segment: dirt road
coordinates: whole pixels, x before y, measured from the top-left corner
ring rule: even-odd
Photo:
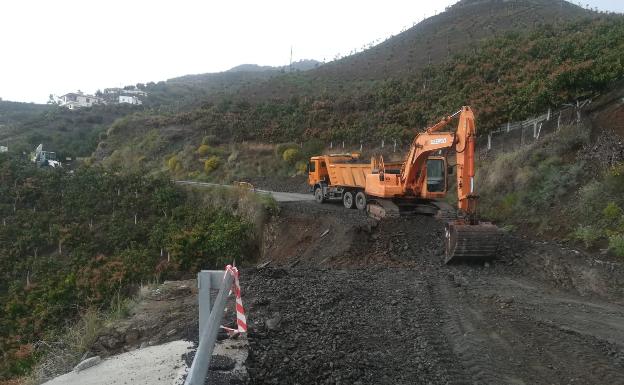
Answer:
[[[426,217],[373,223],[356,211],[347,211],[337,205],[318,206],[313,203],[291,203],[282,205],[282,212],[267,235],[264,260],[273,262],[265,269],[247,269],[242,274],[244,300],[249,307],[250,351],[248,367],[253,384],[624,384],[624,305],[622,264],[618,261],[599,259],[560,246],[506,236],[500,259],[488,266],[441,266],[443,228],[441,223]]]

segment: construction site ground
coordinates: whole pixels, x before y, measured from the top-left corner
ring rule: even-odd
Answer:
[[[241,269],[242,294],[249,326],[247,339],[234,340],[232,347],[221,342],[210,377],[217,384],[552,384],[624,384],[624,276],[622,262],[612,257],[590,255],[558,244],[505,235],[499,257],[487,265],[442,265],[444,228],[442,222],[427,216],[373,221],[360,211],[344,209],[339,203],[280,202],[280,212],[267,227],[263,241],[263,254],[256,266]],[[198,341],[196,283],[192,280],[172,282],[144,289],[139,303],[130,318],[110,326],[97,340],[91,352],[104,358],[120,353],[138,354],[149,347],[177,340]],[[184,370],[177,359],[165,364],[172,375]],[[230,309],[223,322],[232,327],[236,317]],[[190,365],[195,352],[191,349],[181,359]],[[229,357],[247,357],[243,369]],[[83,373],[99,370],[94,366]]]
[[[386,220],[376,224],[361,212],[345,209],[338,204],[317,204],[313,202],[281,203],[281,212],[266,232],[261,268],[244,269],[241,276],[250,327],[247,368],[252,384],[624,384],[624,276],[621,262],[606,256],[595,257],[560,245],[506,235],[498,259],[488,264],[442,266],[444,228],[442,223],[432,217]]]

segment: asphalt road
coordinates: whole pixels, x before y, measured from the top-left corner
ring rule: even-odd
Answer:
[[[278,202],[289,202],[310,201],[314,200],[313,194],[307,194],[293,193],[270,191],[258,189],[254,189],[253,192],[260,194],[266,194],[270,195]],[[233,188],[236,186],[204,182],[188,181],[183,181],[179,180],[174,182],[176,183],[184,185],[191,185],[203,187],[218,187]]]

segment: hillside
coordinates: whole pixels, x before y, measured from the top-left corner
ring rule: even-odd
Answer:
[[[307,74],[286,74],[266,82],[276,90],[288,88],[311,91],[285,99],[276,96],[260,98],[251,91],[205,101],[200,107],[176,114],[144,115],[136,114],[117,121],[109,130],[96,155],[99,160],[116,159],[119,164],[132,165],[139,159],[158,169],[165,168],[164,160],[174,155],[188,160],[186,173],[202,172],[202,165],[197,154],[192,154],[202,143],[214,146],[251,141],[277,143],[291,141],[302,142],[317,140],[325,144],[344,141],[351,148],[359,148],[359,144],[376,145],[383,139],[390,141],[396,139],[400,145],[409,143],[416,128],[422,128],[467,103],[476,110],[480,132],[485,132],[509,121],[520,120],[566,103],[596,95],[607,90],[624,75],[621,53],[624,48],[624,18],[617,16],[603,16],[558,26],[542,26],[524,33],[510,32],[498,37],[483,40],[472,50],[454,56],[446,63],[428,67],[417,75],[368,83],[354,82],[331,91],[325,85],[331,82],[312,81]],[[227,162],[229,151],[217,155],[222,165]]]
[[[285,67],[265,67],[254,65],[242,65],[221,73],[188,75],[145,85],[149,96],[141,108],[106,107],[74,112],[50,110],[48,106],[32,107],[4,104],[15,108],[14,122],[0,127],[0,141],[9,139],[21,151],[29,151],[40,142],[66,156],[84,156],[94,151],[101,134],[117,119],[136,112],[141,113],[116,123],[119,127],[132,120],[128,130],[116,131],[121,137],[108,137],[96,155],[101,160],[129,142],[140,142],[142,133],[150,131],[174,149],[184,145],[170,136],[184,131],[185,143],[197,143],[205,136],[219,137],[219,143],[247,140],[280,142],[312,137],[325,141],[338,140],[353,144],[391,138],[401,141],[408,140],[414,128],[423,126],[461,104],[471,103],[480,113],[481,126],[488,128],[508,119],[515,119],[574,97],[577,90],[564,91],[562,95],[538,95],[527,102],[527,92],[548,87],[549,78],[534,65],[528,37],[534,31],[557,47],[561,41],[576,42],[568,34],[576,28],[587,35],[585,39],[600,38],[587,32],[608,18],[602,16],[591,25],[570,23],[581,18],[598,18],[597,14],[568,3],[539,0],[511,1],[461,1],[447,10],[364,52],[315,68],[319,63],[306,60],[293,63],[294,73],[288,72]],[[576,66],[590,65],[576,48],[570,53],[562,52],[556,60],[538,57],[552,72],[562,59]],[[504,51],[505,68],[493,58],[483,55],[500,55],[504,44],[524,46],[524,52]],[[582,92],[598,90],[618,73],[616,68],[601,84],[588,84]],[[491,79],[504,72],[511,82],[492,84]],[[0,114],[0,119],[14,113],[5,108]],[[162,158],[164,154],[142,154],[148,158]],[[135,124],[143,127],[137,133],[131,126]],[[519,36],[509,35],[510,30],[519,31]]]
[[[15,157],[0,153],[0,298],[1,307],[0,318],[0,381],[28,372],[30,368],[62,334],[84,312],[95,314],[119,310],[141,282],[154,282],[188,275],[193,276],[199,269],[220,267],[234,259],[239,263],[256,258],[263,221],[270,212],[263,207],[271,202],[244,191],[237,194],[214,191],[212,196],[175,186],[167,177],[150,178],[141,173],[116,174],[101,168],[82,168],[73,173],[37,168]],[[63,353],[79,361],[84,351],[66,351],[76,347],[66,346]]]
[[[300,60],[289,65],[273,67],[254,64],[242,64],[223,72],[187,75],[170,79],[164,82],[154,83],[147,83],[146,90],[149,96],[146,100],[146,105],[161,109],[177,111],[198,106],[203,101],[208,98],[217,98],[236,93],[245,93],[269,80],[288,72],[302,72],[311,70],[318,67],[321,63],[314,60]]]
[[[509,31],[529,31],[544,25],[557,25],[579,20],[583,18],[597,16],[594,12],[586,10],[566,1],[540,0],[518,0],[512,1],[490,0],[463,0],[450,7],[444,12],[429,18],[409,29],[361,53],[328,64],[316,70],[310,75],[322,78],[327,77],[339,80],[361,80],[370,79],[381,80],[391,77],[400,77],[418,74],[425,67],[445,62],[455,54],[466,50],[483,39],[499,36]]]
[[[50,151],[55,151],[60,159],[80,157],[88,157],[93,151],[100,139],[100,134],[104,133],[106,128],[118,118],[137,110],[134,106],[126,105],[95,106],[87,109],[72,110],[52,105],[41,105],[26,103],[0,102],[0,143],[7,143],[11,153],[31,152],[39,144],[44,144],[44,148]]]
[[[51,110],[50,105],[4,101],[0,100],[0,127],[21,122],[29,118],[34,114]]]
[[[225,96],[240,95],[248,100],[261,101],[274,98],[287,99],[293,96],[318,95],[327,92],[331,94],[343,94],[347,88],[369,88],[371,81],[378,81],[415,76],[428,66],[444,63],[456,55],[472,48],[482,40],[500,36],[509,31],[528,32],[545,25],[559,25],[599,16],[596,12],[587,10],[566,1],[536,0],[462,0],[442,13],[424,20],[407,30],[359,53],[321,65],[313,60],[304,60],[293,63],[293,71],[306,71],[305,76],[297,76],[294,80],[287,76],[278,76],[289,71],[289,66],[273,67],[244,64],[221,73],[190,75],[174,78],[150,88],[154,95],[150,100],[149,104],[162,104],[177,98],[179,106],[202,99],[219,100]]]

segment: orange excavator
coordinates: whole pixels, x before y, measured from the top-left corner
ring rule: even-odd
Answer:
[[[320,203],[334,199],[341,199],[346,208],[366,209],[369,215],[378,219],[395,216],[417,214],[435,215],[446,221],[446,253],[445,263],[458,262],[481,262],[493,259],[497,253],[500,240],[500,230],[490,222],[480,222],[477,216],[477,196],[474,183],[475,167],[475,149],[476,131],[474,114],[470,107],[465,106],[457,112],[446,117],[436,124],[417,134],[404,161],[399,163],[385,163],[382,156],[373,157],[370,164],[359,162],[356,154],[325,155],[312,157],[309,166],[309,183],[313,190],[316,201]],[[453,168],[448,166],[447,157],[450,150],[454,150],[456,160],[457,196],[458,202],[456,210],[440,200],[447,195],[448,175],[452,174]],[[458,124],[455,131],[443,130],[458,117]]]

